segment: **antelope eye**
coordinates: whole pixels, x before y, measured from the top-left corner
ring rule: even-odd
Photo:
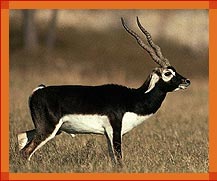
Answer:
[[[167,72],[163,75],[168,76],[169,76],[173,73],[170,72]]]

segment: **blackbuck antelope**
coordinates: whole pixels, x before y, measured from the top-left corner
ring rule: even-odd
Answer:
[[[21,150],[22,155],[30,160],[31,156],[41,147],[57,135],[64,132],[74,135],[77,134],[103,134],[107,139],[109,151],[112,160],[116,163],[121,163],[122,154],[121,150],[122,136],[147,119],[154,114],[160,107],[167,93],[181,89],[185,89],[190,85],[190,81],[179,74],[170,64],[168,60],[162,54],[159,46],[154,43],[150,34],[140,23],[137,16],[137,24],[146,37],[148,44],[144,43],[139,35],[130,29],[122,18],[121,19],[123,26],[127,32],[135,38],[140,46],[146,51],[159,66],[152,71],[142,86],[136,89],[114,84],[95,86],[67,85],[57,86],[48,86],[40,85],[33,91],[29,99],[29,105],[35,129],[18,134],[19,149]]]

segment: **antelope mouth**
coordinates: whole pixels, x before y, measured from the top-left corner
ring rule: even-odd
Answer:
[[[181,84],[177,87],[180,89],[186,89],[190,84],[190,80],[186,79],[184,82],[184,83]]]
[[[178,88],[180,89],[184,89],[183,90],[187,88],[190,84],[180,84]]]

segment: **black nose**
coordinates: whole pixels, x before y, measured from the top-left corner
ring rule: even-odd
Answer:
[[[185,81],[184,82],[189,85],[191,84],[189,83],[191,83],[189,79],[185,79]]]

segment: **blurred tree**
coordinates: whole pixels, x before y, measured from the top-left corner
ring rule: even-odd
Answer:
[[[23,28],[24,36],[23,34],[24,40],[24,49],[29,52],[33,52],[37,51],[39,46],[38,43],[38,39],[36,27],[35,20],[35,10],[23,10]]]
[[[46,43],[46,46],[48,50],[49,51],[53,49],[55,44],[56,36],[56,30],[57,20],[58,10],[52,10],[52,12],[50,22],[48,26],[48,31]]]

